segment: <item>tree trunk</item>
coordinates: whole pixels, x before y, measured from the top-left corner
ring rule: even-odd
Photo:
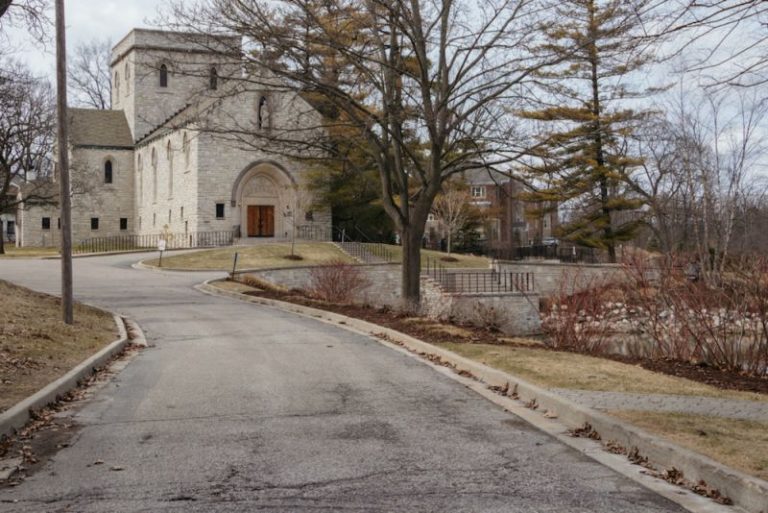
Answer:
[[[452,246],[452,232],[450,229],[448,233],[447,248],[447,254],[449,255],[451,254]]]
[[[6,254],[5,253],[4,242],[4,238],[5,234],[3,233],[2,232],[2,223],[0,223],[0,255]]]
[[[403,307],[406,312],[417,312],[420,304],[420,281],[421,263],[420,259],[421,245],[424,228],[419,229],[415,226],[409,225],[404,227],[401,233],[402,251],[402,268],[401,291],[403,302]]]

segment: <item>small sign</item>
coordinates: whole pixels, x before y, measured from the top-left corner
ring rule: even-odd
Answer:
[[[164,239],[160,239],[158,242],[158,250],[162,252],[166,250],[166,242]]]

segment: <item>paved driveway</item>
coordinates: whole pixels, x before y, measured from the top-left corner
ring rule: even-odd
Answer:
[[[68,448],[62,449],[45,468],[14,489],[0,490],[0,511],[155,512],[165,511],[396,512],[680,512],[680,508],[535,430],[513,416],[410,357],[391,350],[370,339],[316,321],[262,307],[199,294],[191,286],[216,274],[160,273],[131,269],[135,254],[75,260],[77,299],[134,316],[157,347],[147,349],[80,411],[77,418],[82,427]],[[0,277],[46,292],[58,291],[58,261],[0,260]]]

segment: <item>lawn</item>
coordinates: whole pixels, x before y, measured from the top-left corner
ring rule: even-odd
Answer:
[[[0,280],[0,295],[3,299],[0,311],[0,411],[4,411],[15,404],[61,376],[101,348],[118,337],[118,332],[112,315],[94,308],[77,304],[74,311],[75,323],[72,327],[61,322],[60,302],[58,298],[35,292]]]
[[[715,460],[764,480],[768,480],[768,423],[707,416],[661,412],[633,411],[612,411],[610,413],[644,429],[657,434],[675,443],[705,455]]]
[[[444,261],[443,258],[449,257],[447,253],[431,250],[421,249],[421,262],[422,268],[426,268],[428,260],[432,266],[436,262],[446,268],[477,268],[488,269],[492,261],[486,257],[454,253],[449,256],[457,261]],[[402,246],[396,245],[385,245],[392,255],[392,261],[398,263],[402,261]]]
[[[27,257],[27,258],[51,256],[55,256],[59,254],[59,247],[48,247],[44,248],[38,247],[27,247],[19,248],[13,245],[6,244],[4,248],[5,254],[1,254],[0,258]]]
[[[191,252],[163,258],[163,268],[179,269],[220,270],[231,271],[235,252],[238,253],[238,269],[261,269],[320,265],[336,260],[353,263],[355,260],[331,243],[297,243],[295,247],[295,254],[301,256],[302,260],[292,260],[285,258],[290,252],[290,243],[265,243],[260,245],[250,246],[230,247],[226,248]],[[144,264],[158,266],[158,259],[145,260]]]
[[[545,388],[562,388],[583,390],[634,393],[649,393],[683,395],[690,395],[747,400],[768,401],[768,395],[749,392],[722,390],[702,383],[650,371],[634,365],[579,354],[526,347],[517,347],[483,344],[455,343],[445,343],[440,345],[463,356],[490,366],[519,376]]]

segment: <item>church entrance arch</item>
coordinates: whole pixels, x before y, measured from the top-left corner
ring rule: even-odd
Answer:
[[[246,237],[270,238],[275,237],[287,237],[290,227],[287,221],[288,213],[291,211],[295,194],[294,187],[286,172],[268,163],[254,165],[238,179],[237,203],[240,212],[241,232]]]

